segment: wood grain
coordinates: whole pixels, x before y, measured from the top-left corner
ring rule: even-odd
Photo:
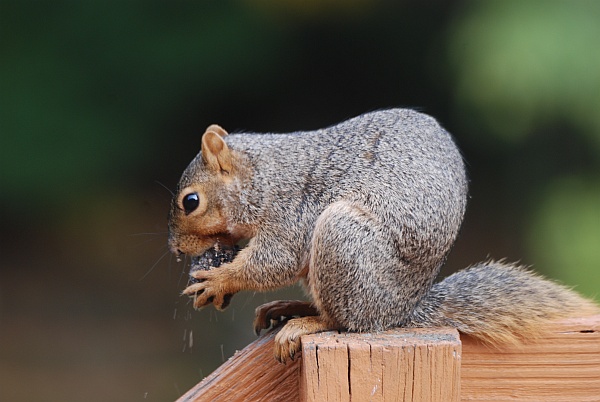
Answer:
[[[302,366],[300,374],[300,401],[429,401],[451,402],[459,400],[460,369],[460,343],[457,330],[449,328],[435,329],[396,329],[379,333],[345,333],[327,332],[303,337]]]
[[[565,320],[552,325],[545,337],[534,343],[521,346],[498,349],[488,347],[467,336],[461,336],[463,347],[463,354],[461,374],[461,397],[463,401],[570,401],[600,401],[600,315],[590,317]]]
[[[177,400],[178,402],[201,401],[228,401],[274,401],[289,402],[298,401],[299,360],[285,364],[278,363],[273,357],[273,340],[277,331],[271,331],[240,351]]]

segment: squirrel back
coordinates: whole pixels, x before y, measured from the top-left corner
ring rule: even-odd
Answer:
[[[408,109],[393,109],[368,113],[324,129],[284,134],[235,133],[228,134],[218,126],[212,126],[206,131],[219,130],[233,160],[229,174],[233,181],[229,187],[212,188],[217,192],[229,224],[243,223],[249,225],[273,224],[275,230],[282,226],[287,234],[289,222],[294,222],[305,231],[309,231],[317,217],[328,205],[341,199],[365,202],[388,220],[391,227],[414,229],[423,239],[453,243],[463,218],[467,193],[467,181],[462,158],[450,135],[431,117]],[[204,154],[200,153],[185,170],[178,186],[178,193],[193,185],[207,186],[215,178],[204,160]],[[423,233],[430,230],[440,230],[439,234]]]
[[[279,335],[279,357],[297,349],[298,335],[329,329],[368,331],[400,326],[451,325],[464,332],[492,341],[511,341],[528,337],[547,320],[569,315],[594,311],[595,306],[568,289],[507,264],[489,262],[460,272],[432,285],[458,234],[466,207],[467,181],[463,160],[451,136],[431,117],[411,110],[394,109],[368,113],[325,129],[285,134],[228,133],[219,126],[210,126],[202,138],[202,150],[184,171],[172,204],[169,219],[169,241],[172,252],[198,256],[216,244],[229,245],[248,238],[248,244],[231,262],[214,269],[194,272],[195,282],[183,292],[195,297],[194,305],[198,308],[211,303],[221,310],[236,291],[276,289],[302,280],[312,299],[311,309],[287,303],[268,306],[257,312],[256,329],[267,328],[274,317],[306,314],[314,308],[314,315],[289,321]]]

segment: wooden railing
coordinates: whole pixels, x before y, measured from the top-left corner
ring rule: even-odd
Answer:
[[[451,402],[464,401],[600,401],[600,315],[561,321],[551,326],[546,337],[535,343],[499,349],[487,347],[469,337],[461,336],[452,328],[422,329],[397,329],[380,333],[348,333],[328,332],[302,337],[302,358],[284,365],[276,362],[272,356],[274,332],[268,333],[239,352],[181,397],[178,401],[427,401]]]

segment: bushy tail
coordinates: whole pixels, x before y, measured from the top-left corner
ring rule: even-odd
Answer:
[[[521,267],[501,262],[490,261],[473,266],[450,276],[433,286],[429,294],[417,306],[407,326],[417,327],[450,326],[490,344],[520,343],[525,340],[539,337],[543,334],[544,326],[550,321],[563,318],[596,314],[600,312],[599,307],[568,288],[546,279]]]

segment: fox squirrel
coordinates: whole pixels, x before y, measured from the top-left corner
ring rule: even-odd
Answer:
[[[198,281],[189,285],[182,293],[193,296],[196,309],[212,303],[218,309],[225,308],[233,294],[242,290],[265,291],[302,281],[313,302],[275,301],[257,308],[254,326],[257,333],[285,317],[300,316],[288,320],[275,338],[275,357],[280,361],[295,357],[302,335],[328,330],[376,331],[394,327],[450,326],[492,344],[513,343],[539,336],[546,321],[564,317],[597,313],[596,305],[564,287],[514,265],[491,261],[475,265],[434,284],[435,279],[458,234],[466,207],[467,181],[463,159],[452,138],[433,118],[412,110],[394,109],[367,113],[334,126],[316,131],[281,134],[231,133],[214,124],[203,134],[201,151],[183,173],[171,206],[169,218],[169,246],[173,253],[198,257],[216,245],[229,248],[242,239],[249,239],[247,246],[218,268],[197,270],[191,274]]]

